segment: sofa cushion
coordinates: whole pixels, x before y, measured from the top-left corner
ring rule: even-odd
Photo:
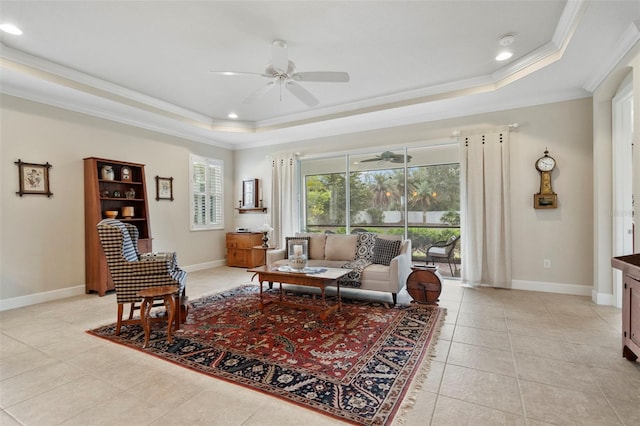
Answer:
[[[307,237],[310,239],[309,246],[309,259],[324,259],[325,255],[326,234],[310,233],[297,233],[296,236]]]
[[[376,264],[386,265],[390,265],[391,260],[395,257],[400,253],[400,249],[402,242],[399,240],[390,240],[381,238],[377,238],[374,245],[372,262]]]
[[[325,259],[330,260],[342,260],[349,261],[354,259],[356,254],[356,247],[358,239],[358,235],[330,234],[326,237],[325,254]]]

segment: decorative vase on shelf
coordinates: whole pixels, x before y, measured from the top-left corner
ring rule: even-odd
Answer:
[[[112,166],[108,165],[106,165],[102,167],[101,172],[101,176],[103,180],[114,180],[115,175]]]
[[[288,240],[288,259],[289,267],[294,271],[303,271],[307,267],[308,259],[308,240]]]

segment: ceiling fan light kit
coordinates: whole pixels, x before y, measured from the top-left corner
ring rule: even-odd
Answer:
[[[348,72],[325,71],[296,72],[295,63],[288,58],[287,42],[277,39],[272,42],[271,49],[271,61],[266,67],[264,73],[260,73],[236,71],[211,71],[215,73],[226,76],[255,75],[272,79],[267,85],[260,88],[249,95],[242,103],[249,104],[256,102],[269,92],[277,84],[280,89],[280,100],[282,100],[282,88],[287,90],[303,103],[311,107],[318,105],[319,101],[314,95],[297,82],[315,82],[338,83],[345,83],[351,81]]]

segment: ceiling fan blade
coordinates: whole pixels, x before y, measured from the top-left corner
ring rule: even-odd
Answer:
[[[297,81],[322,82],[349,82],[350,80],[349,74],[346,72],[318,71],[316,72],[297,72],[292,75],[292,78]]]
[[[294,81],[287,81],[286,86],[285,86],[291,93],[308,106],[316,106],[319,102],[317,98],[308,91],[300,85]]]
[[[262,73],[246,72],[230,71],[226,71],[210,70],[211,73],[217,74],[225,76],[240,76],[244,75],[253,76],[260,76],[264,77],[271,78],[272,76]]]
[[[369,162],[380,161],[384,159],[382,158],[371,158],[369,159],[362,160],[359,162]]]
[[[272,44],[271,51],[272,61],[271,65],[277,70],[281,72],[286,73],[288,69],[289,65],[287,46],[286,42],[282,40],[274,40]]]
[[[274,87],[275,87],[275,81],[274,83],[273,81],[268,83],[264,86],[251,93],[248,97],[244,99],[243,104],[250,104],[255,102],[262,97],[267,93]]]

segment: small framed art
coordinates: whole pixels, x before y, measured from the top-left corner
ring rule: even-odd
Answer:
[[[157,194],[156,199],[157,201],[162,200],[167,200],[174,201],[173,194],[173,177],[162,177],[156,176],[156,188]]]
[[[258,183],[258,179],[251,179],[249,180],[244,180],[243,183],[242,208],[259,208],[259,196],[258,192],[259,190]]]
[[[15,164],[18,166],[19,182],[19,191],[15,193],[21,196],[30,194],[39,195],[47,195],[45,196],[50,197],[54,194],[50,191],[49,170],[52,166],[48,162],[44,164],[30,163],[23,162],[19,159]]]

